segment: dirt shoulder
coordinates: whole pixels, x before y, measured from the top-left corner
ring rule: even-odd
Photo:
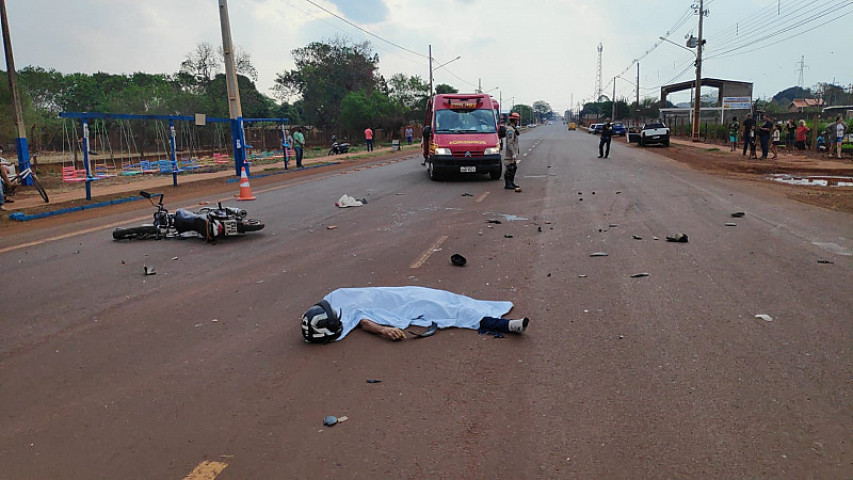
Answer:
[[[853,213],[853,187],[845,186],[790,185],[770,179],[775,175],[786,175],[799,178],[814,177],[853,177],[853,161],[849,158],[840,159],[823,157],[812,153],[807,155],[779,153],[778,159],[772,160],[747,159],[740,151],[730,152],[729,147],[678,140],[673,140],[669,148],[650,146],[650,150],[701,171],[716,175],[758,182],[783,191],[790,198],[797,201],[833,210]]]

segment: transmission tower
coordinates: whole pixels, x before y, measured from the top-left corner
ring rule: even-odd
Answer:
[[[603,44],[599,43],[597,47],[598,56],[597,57],[596,80],[596,95],[595,102],[602,96],[602,58]]]
[[[804,88],[804,71],[807,67],[805,64],[804,60],[804,56],[805,55],[801,56],[801,62],[796,63],[799,67],[799,74],[798,85],[800,88]]]

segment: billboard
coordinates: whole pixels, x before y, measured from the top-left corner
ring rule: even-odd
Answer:
[[[724,110],[752,110],[752,102],[751,97],[723,97],[722,106]]]

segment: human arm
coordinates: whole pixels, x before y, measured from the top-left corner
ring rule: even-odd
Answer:
[[[391,340],[396,341],[406,338],[405,332],[398,328],[380,325],[368,319],[365,318],[358,321],[358,326],[366,332],[386,337]]]

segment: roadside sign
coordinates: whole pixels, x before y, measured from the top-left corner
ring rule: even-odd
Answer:
[[[722,104],[724,110],[751,110],[752,106],[752,102],[751,97],[723,97],[723,106]]]

